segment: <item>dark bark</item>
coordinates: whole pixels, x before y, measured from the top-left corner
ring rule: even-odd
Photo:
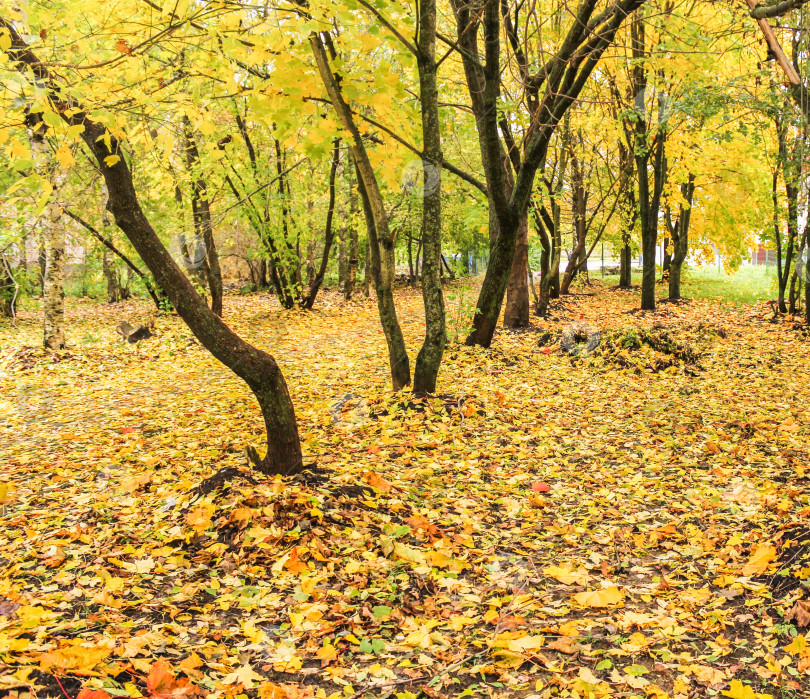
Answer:
[[[417,43],[417,63],[420,87],[420,101],[423,142],[424,194],[422,212],[423,259],[421,283],[425,316],[425,337],[415,362],[413,390],[416,395],[435,394],[438,374],[446,342],[445,309],[441,276],[442,269],[441,210],[441,181],[442,155],[438,98],[436,52],[436,0],[422,0],[419,4],[419,31]],[[434,174],[437,179],[434,186]]]
[[[247,450],[256,468],[266,474],[287,474],[299,471],[303,468],[301,449],[294,409],[283,376],[273,357],[245,342],[208,308],[162,243],[142,210],[135,190],[131,173],[118,140],[99,123],[92,120],[74,100],[68,101],[39,59],[27,47],[11,23],[0,17],[0,25],[10,33],[12,44],[6,51],[21,73],[32,74],[32,81],[45,87],[57,113],[70,125],[83,125],[82,139],[95,160],[107,186],[109,195],[108,208],[119,228],[123,231],[187,325],[206,349],[247,383],[257,399],[264,418],[267,436],[267,454],[261,460],[253,447]]]
[[[18,285],[14,277],[11,265],[5,253],[0,253],[0,317],[16,318],[16,305],[18,293]],[[23,246],[23,257],[25,253],[25,249]]]
[[[528,281],[528,213],[526,212],[520,217],[513,258],[507,288],[507,295],[504,313],[504,326],[510,328],[523,328],[529,326],[530,315]]]
[[[326,273],[331,249],[334,237],[333,219],[334,215],[336,195],[336,177],[340,156],[340,139],[336,138],[334,144],[329,179],[329,197],[326,220],[324,230],[324,248],[319,267],[309,287],[308,293],[301,303],[301,308],[311,309]]]
[[[195,136],[188,115],[183,115],[183,124],[187,167],[192,178],[191,191],[191,201],[194,227],[197,238],[202,240],[205,246],[205,255],[201,262],[201,266],[205,275],[211,300],[211,309],[216,316],[222,317],[223,288],[220,265],[214,239],[207,186],[200,164],[200,158]]]
[[[688,237],[692,205],[695,187],[695,176],[690,173],[687,182],[681,185],[681,196],[683,200],[679,206],[678,220],[672,225],[668,220],[668,226],[674,249],[671,260],[668,279],[669,301],[676,301],[681,299],[681,288],[682,268],[688,252]],[[669,218],[669,211],[666,216]]]
[[[788,145],[788,127],[781,115],[776,117],[776,125],[779,150],[778,168],[774,173],[772,184],[772,192],[774,211],[774,231],[777,249],[778,305],[780,313],[787,313],[786,295],[788,284],[792,270],[795,250],[798,243],[798,216],[799,204],[798,200],[799,192],[797,172],[793,156]],[[779,230],[778,219],[778,199],[777,188],[779,171],[781,171],[784,180],[787,208],[787,223],[786,240],[783,240]]]
[[[503,24],[518,66],[529,108],[530,124],[524,139],[524,151],[519,168],[515,168],[514,185],[508,195],[502,145],[498,130],[498,103],[501,73],[500,56],[500,40],[502,21],[498,0],[451,0],[457,26],[458,45],[476,123],[491,206],[497,216],[498,234],[491,248],[490,261],[481,289],[473,322],[473,330],[466,340],[467,344],[489,346],[494,333],[511,270],[521,219],[526,215],[536,173],[544,164],[550,142],[559,123],[571,105],[576,100],[599,60],[627,15],[642,4],[644,0],[621,0],[595,15],[597,0],[585,0],[580,4],[558,51],[532,75],[533,61],[522,53],[521,47],[530,45],[517,35],[518,21],[507,21],[509,13],[504,11]],[[480,60],[477,46],[479,29],[483,29],[484,61]]]
[[[646,115],[646,106],[644,98],[647,86],[647,68],[643,60],[646,56],[644,17],[638,16],[631,26],[632,53],[635,61],[631,79],[636,109],[633,148],[635,156],[638,186],[638,209],[641,226],[643,263],[641,297],[641,310],[656,310],[656,255],[658,226],[661,199],[665,180],[665,132],[660,118],[657,128],[653,128],[648,122]],[[659,102],[659,114],[663,113],[664,103]],[[651,165],[653,179],[651,187],[649,171]],[[665,100],[663,95],[658,99]]]
[[[550,213],[544,205],[537,209],[536,221],[541,231],[541,240],[544,246],[544,257],[548,251],[546,260],[540,260],[543,266],[539,298],[535,309],[538,316],[545,317],[548,311],[549,302],[553,298],[559,298],[559,267],[562,248],[561,217],[561,205],[569,156],[569,141],[570,135],[568,117],[564,121],[554,171],[550,178],[544,178],[544,184],[548,192],[551,208]]]

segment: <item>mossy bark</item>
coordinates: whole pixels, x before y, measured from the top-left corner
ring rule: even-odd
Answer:
[[[422,0],[419,6],[420,17],[417,64],[419,75],[423,141],[424,194],[422,217],[423,262],[421,278],[425,318],[425,339],[416,359],[413,389],[416,394],[435,393],[438,374],[446,342],[445,309],[441,277],[442,261],[441,220],[441,169],[442,157],[437,84],[437,67],[435,59],[436,29],[436,0]]]

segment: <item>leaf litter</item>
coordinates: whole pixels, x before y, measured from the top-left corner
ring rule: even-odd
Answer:
[[[290,479],[268,478],[249,470],[243,449],[263,438],[262,418],[241,383],[203,351],[177,317],[158,317],[155,337],[134,347],[117,342],[112,331],[121,313],[143,312],[145,305],[68,305],[68,353],[38,351],[38,317],[21,313],[20,330],[2,329],[0,429],[5,467],[0,488],[0,691],[18,696],[284,697],[581,697],[808,696],[810,664],[808,434],[810,423],[807,339],[788,325],[770,323],[759,308],[733,312],[704,301],[631,316],[635,297],[599,288],[594,296],[568,297],[537,330],[556,337],[570,323],[584,320],[603,331],[603,351],[576,359],[539,348],[535,333],[499,331],[491,350],[449,345],[440,377],[443,395],[422,400],[388,391],[385,348],[373,301],[344,302],[327,293],[317,313],[280,311],[268,296],[228,297],[225,316],[239,333],[276,354],[294,395],[307,463],[320,468]],[[409,346],[417,347],[423,328],[419,294],[404,291],[397,297]]]

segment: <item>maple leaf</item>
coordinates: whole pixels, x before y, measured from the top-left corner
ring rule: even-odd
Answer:
[[[216,506],[210,502],[200,504],[196,507],[188,512],[186,516],[186,521],[197,534],[201,534],[210,527],[213,516],[216,510]]]
[[[171,699],[179,697],[192,697],[200,690],[184,678],[176,679],[171,670],[171,666],[165,661],[161,659],[152,666],[146,680],[147,689],[153,699]]]
[[[95,690],[84,688],[77,694],[76,699],[111,699],[110,695],[106,691],[102,690]]]
[[[572,599],[578,604],[582,606],[599,608],[613,606],[619,604],[623,600],[624,594],[618,587],[610,586],[596,590],[581,592],[573,595]]]
[[[742,569],[743,575],[751,575],[764,573],[768,568],[770,563],[777,558],[777,549],[771,544],[759,544],[752,554],[747,564]]]
[[[288,558],[284,564],[284,568],[294,574],[298,575],[309,570],[307,564],[299,559],[298,547],[294,547],[291,551]]]
[[[113,47],[117,51],[126,55],[131,55],[132,51],[127,42],[123,37],[119,37]]]
[[[730,698],[731,699],[772,699],[772,695],[766,694],[755,693],[752,687],[745,685],[739,680],[733,680],[730,684],[730,688],[721,692],[722,695]]]
[[[363,472],[363,477],[374,489],[384,493],[390,492],[395,487],[391,483],[375,473],[370,471]]]
[[[71,671],[80,674],[92,671],[97,665],[111,654],[111,648],[102,646],[92,647],[85,647],[77,644],[63,647],[58,650],[34,654],[34,658],[39,661],[40,670],[44,672],[60,672]]]
[[[235,671],[227,675],[222,680],[223,684],[240,684],[246,688],[252,688],[255,681],[261,682],[264,678],[253,670],[250,664],[246,663]]]

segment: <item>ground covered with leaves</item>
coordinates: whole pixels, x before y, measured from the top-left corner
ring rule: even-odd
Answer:
[[[385,345],[373,300],[346,302],[326,293],[315,312],[284,312],[269,295],[226,297],[225,318],[243,336],[274,353],[283,367],[297,407],[307,464],[318,470],[291,479],[267,478],[249,470],[244,447],[262,444],[264,425],[246,387],[203,350],[176,316],[158,317],[155,337],[136,345],[121,344],[113,328],[149,313],[145,303],[109,307],[73,301],[67,311],[69,350],[50,354],[38,349],[40,319],[34,311],[0,330],[0,457],[0,694],[98,699],[110,696],[352,697],[730,697],[810,697],[810,372],[808,335],[759,306],[728,311],[708,302],[662,305],[657,313],[637,313],[638,294],[593,286],[554,305],[552,318],[525,332],[499,331],[490,350],[449,345],[436,397],[423,401],[389,391]],[[574,357],[559,351],[559,334],[572,322],[589,323],[601,332],[600,348]],[[417,349],[423,332],[420,294],[408,290],[397,297],[408,346]]]

